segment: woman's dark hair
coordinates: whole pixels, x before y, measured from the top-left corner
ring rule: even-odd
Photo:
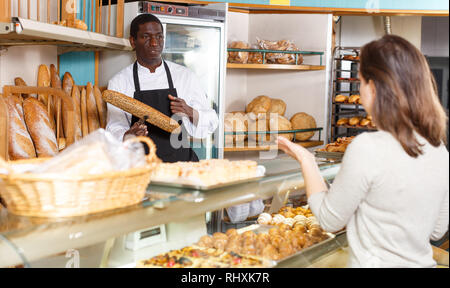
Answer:
[[[432,146],[437,147],[446,142],[447,116],[438,98],[435,80],[426,59],[420,51],[408,41],[398,36],[386,35],[380,39],[367,44],[361,49],[360,72],[361,76],[366,82],[373,81],[376,90],[376,94],[372,110],[372,116],[377,127],[392,134],[400,143],[405,151],[412,157],[417,157],[423,153],[421,146],[414,135],[414,131],[426,139]]]
[[[161,27],[162,31],[164,31],[163,26],[160,20],[155,16],[151,14],[140,14],[132,20],[130,30],[130,36],[131,36],[135,39],[137,38],[137,34],[139,30],[139,26],[146,23],[150,22],[154,22],[158,23]]]

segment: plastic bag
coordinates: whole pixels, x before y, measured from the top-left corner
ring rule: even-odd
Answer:
[[[297,51],[299,50],[292,41],[286,40],[274,41],[266,40],[262,40],[258,38],[257,39],[258,44],[261,49],[269,50],[288,51]],[[266,62],[274,64],[295,64],[295,54],[277,53],[266,53]],[[297,64],[299,65],[303,62],[303,58],[301,54],[298,54],[298,59]]]
[[[244,64],[248,63],[249,53],[250,52],[228,52],[228,63],[239,63]],[[229,44],[228,48],[245,49],[249,49],[250,45],[242,41],[234,41]]]
[[[260,214],[264,211],[265,206],[263,202],[263,200],[259,199],[257,200],[253,200],[255,201],[250,202],[250,206],[249,213],[248,217],[253,217]]]
[[[249,52],[248,63],[253,64],[263,64],[263,53],[261,52]],[[256,45],[252,45],[251,48],[252,49],[258,49],[260,48]]]
[[[116,171],[123,171],[133,168],[145,166],[146,162],[144,149],[141,143],[122,142],[118,140],[110,133],[102,129],[98,129],[82,139],[78,141],[53,158],[34,168],[29,172],[36,173],[54,173],[69,174],[73,176],[92,174],[99,174]]]
[[[250,210],[250,203],[243,203],[245,204],[234,205],[236,206],[228,207],[226,210],[231,223],[235,223],[245,221],[248,217]]]

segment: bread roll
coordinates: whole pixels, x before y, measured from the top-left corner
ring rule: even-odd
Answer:
[[[343,125],[347,125],[349,121],[349,119],[347,118],[342,118],[338,120],[336,124],[339,126]]]
[[[52,130],[50,126],[50,120],[44,105],[39,101],[34,98],[30,97],[25,99],[23,103],[23,107],[25,118],[25,122],[27,126],[34,144],[36,151],[38,157],[48,157],[55,156],[58,152],[58,147],[55,135]]]
[[[100,124],[99,119],[96,102],[95,99],[94,90],[91,83],[89,81],[86,88],[86,99],[87,117],[88,121],[89,133],[91,133],[100,128]]]
[[[372,121],[372,116],[371,115],[367,115],[366,117],[367,119]]]
[[[286,104],[283,100],[279,99],[271,99],[271,105],[269,109],[268,113],[276,113],[282,116],[284,116],[286,109]]]
[[[344,103],[348,101],[349,97],[345,95],[337,95],[335,98],[335,102],[342,103]]]
[[[299,112],[301,113],[296,113],[290,120],[292,125],[292,129],[294,130],[303,129],[307,129],[316,128],[316,122],[314,118],[308,114],[303,112]],[[310,132],[296,133],[296,140],[301,141],[306,141],[313,137],[316,131],[312,131]]]
[[[359,125],[361,118],[362,117],[352,117],[351,119],[350,117],[349,124],[349,125],[354,126]]]
[[[247,113],[248,125],[248,131],[257,132],[262,132],[269,131],[269,127],[268,126],[269,122],[267,116],[267,114],[263,113],[257,115],[253,113],[249,113],[248,115]],[[264,133],[265,134],[249,134],[248,137],[249,139],[257,142],[261,144],[265,142],[271,136]]]
[[[50,72],[47,66],[43,64],[41,66],[40,64],[38,71],[38,75],[37,86],[40,87],[50,87],[50,81],[51,83],[50,76]],[[38,94],[38,98],[46,107],[48,104],[48,95],[44,94]]]
[[[262,95],[255,98],[247,105],[246,109],[246,113],[252,113],[257,115],[263,113],[267,113],[269,110],[271,106],[271,99],[267,96]]]
[[[98,87],[99,86],[94,85],[94,93],[96,104],[97,109],[99,118],[100,126],[100,127],[104,129],[106,128],[107,114],[107,105],[105,101],[103,100],[101,91],[100,90]]]
[[[360,97],[360,95],[351,95],[349,98],[348,102],[352,104],[357,104]]]
[[[27,129],[25,122],[23,109],[22,104],[22,100],[19,96],[11,95],[6,98],[6,102],[8,110],[8,151],[9,159],[13,160],[35,158],[36,156],[35,149],[30,135]]]
[[[27,86],[26,82],[21,78],[20,77],[16,77],[14,80],[15,86]],[[21,94],[17,96],[21,96],[24,99],[28,98],[31,95],[27,94]]]
[[[359,125],[364,126],[364,127],[369,126],[369,125],[371,121],[368,119],[364,119],[366,118],[362,119],[361,120],[359,123]]]
[[[292,130],[292,125],[290,121],[286,118],[280,115],[277,115],[277,117],[271,117],[269,123],[269,127],[270,131],[281,131]],[[283,137],[291,141],[294,137],[293,133],[288,133],[290,134],[281,134],[275,135],[277,134],[271,134],[271,140],[275,140],[276,136]]]
[[[88,117],[86,103],[87,103],[86,98],[86,90],[87,89],[83,88],[82,89],[80,100],[80,108],[82,133],[83,137],[85,137],[89,134]]]
[[[75,126],[76,124],[75,131],[75,141],[76,141],[80,140],[83,136],[82,129],[82,123],[81,110],[80,103],[81,105],[80,96],[80,91],[77,85],[74,85],[72,89],[71,96],[73,100],[75,115]]]

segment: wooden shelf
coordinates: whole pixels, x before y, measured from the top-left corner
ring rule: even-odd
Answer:
[[[262,151],[277,150],[278,148],[277,144],[259,146],[253,147],[248,147],[248,142],[246,141],[245,140],[244,147],[226,147],[224,148],[224,152],[235,152],[256,151]],[[302,146],[306,148],[315,147],[323,145],[325,143],[322,141],[317,141],[311,140],[313,141],[297,142],[294,143]]]
[[[12,18],[11,23],[0,23],[0,46],[14,46],[37,45],[57,45],[63,48],[74,50],[78,49],[83,50],[114,50],[131,51],[132,49],[128,39],[109,36],[104,34],[88,31],[52,24],[21,18]]]
[[[325,66],[313,65],[300,65],[278,64],[247,64],[231,63],[227,63],[227,68],[234,69],[263,69],[284,70],[309,71],[324,70],[325,70]]]

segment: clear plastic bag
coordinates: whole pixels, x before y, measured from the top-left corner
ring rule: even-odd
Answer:
[[[245,221],[248,217],[250,210],[250,203],[243,203],[245,204],[234,205],[236,206],[228,207],[226,210],[231,223],[235,223]]]
[[[264,211],[265,206],[263,200],[261,199],[257,199],[259,200],[255,200],[251,202],[250,203],[250,208],[248,217],[253,217],[260,214]]]
[[[299,50],[293,42],[289,40],[272,41],[268,40],[262,40],[257,37],[257,41],[260,49],[268,50],[289,51],[297,51]],[[274,64],[295,64],[295,54],[277,53],[266,53],[266,62]],[[297,63],[298,65],[303,62],[303,58],[301,54],[299,54]]]
[[[142,143],[120,142],[110,133],[102,129],[98,129],[82,139],[78,141],[53,158],[33,168],[30,172],[35,173],[54,173],[69,174],[74,176],[90,174],[99,174],[117,171],[124,171],[132,168],[141,167],[146,165],[145,152]]]
[[[237,63],[244,64],[248,63],[249,53],[250,52],[228,52],[228,63]],[[242,41],[232,41],[228,46],[228,48],[243,49],[249,49],[250,45]]]

